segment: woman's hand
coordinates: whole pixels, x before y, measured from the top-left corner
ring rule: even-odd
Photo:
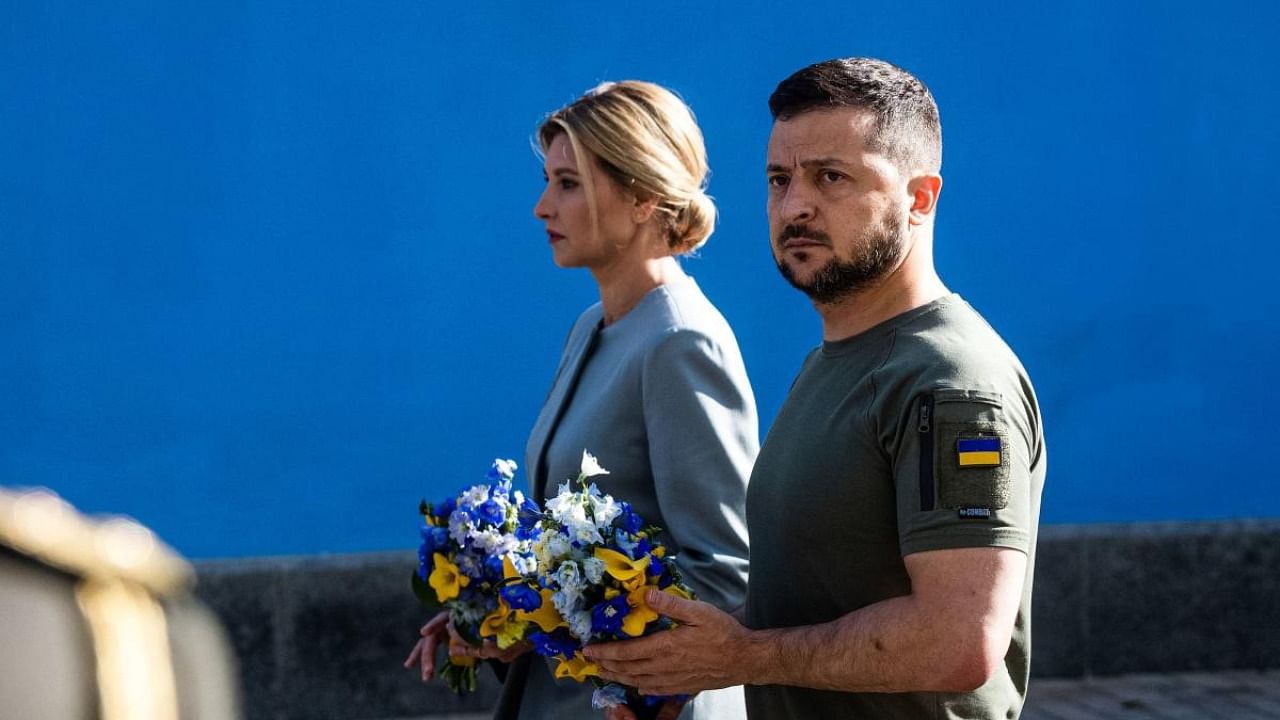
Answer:
[[[500,649],[494,640],[484,640],[482,644],[478,646],[468,643],[459,635],[450,622],[447,627],[447,631],[450,637],[449,652],[451,656],[463,656],[481,659],[491,659],[505,663],[509,663],[532,649],[532,644],[527,641],[522,640],[505,649]]]
[[[435,658],[437,646],[449,636],[449,613],[441,612],[434,617],[420,629],[420,638],[403,664],[405,668],[411,668],[419,664],[421,668],[421,678],[424,683],[433,678],[435,674]]]

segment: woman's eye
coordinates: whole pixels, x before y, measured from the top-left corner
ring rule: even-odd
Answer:
[[[566,190],[570,190],[578,187],[578,182],[574,180],[566,178],[562,178],[559,182],[561,189]]]

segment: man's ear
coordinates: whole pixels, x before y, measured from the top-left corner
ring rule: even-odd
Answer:
[[[912,201],[909,212],[909,223],[913,225],[921,225],[934,214],[942,185],[942,177],[937,174],[926,174],[911,179],[908,184],[908,190]]]

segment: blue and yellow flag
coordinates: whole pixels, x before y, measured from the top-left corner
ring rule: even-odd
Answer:
[[[994,437],[960,438],[957,443],[957,449],[958,463],[960,467],[997,467],[1001,465],[1001,455],[1002,451],[1001,438]]]

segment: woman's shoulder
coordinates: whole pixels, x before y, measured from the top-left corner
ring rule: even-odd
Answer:
[[[647,324],[658,337],[676,333],[688,333],[706,336],[717,341],[732,340],[733,336],[731,328],[721,312],[705,295],[692,277],[677,282],[664,285],[654,291],[654,301],[647,309]]]
[[[576,338],[590,335],[596,327],[600,325],[603,318],[603,308],[601,303],[597,301],[585,309],[577,318],[571,328],[567,340],[567,344],[572,342]]]

